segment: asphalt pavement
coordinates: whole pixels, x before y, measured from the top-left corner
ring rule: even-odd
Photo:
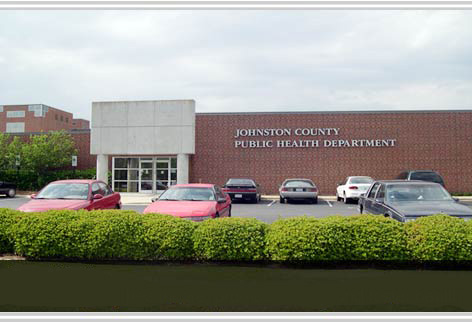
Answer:
[[[256,218],[265,222],[270,223],[280,218],[285,218],[305,215],[320,218],[332,215],[341,215],[346,216],[358,214],[357,203],[345,204],[340,202],[323,199],[319,199],[318,204],[312,204],[301,201],[286,204],[282,204],[277,200],[264,199],[256,204],[241,202],[233,202],[232,207],[232,217]],[[0,208],[8,208],[15,209],[30,200],[28,196],[18,196],[14,198],[8,198],[0,196]],[[135,210],[141,214],[148,204],[125,204],[122,209]],[[462,201],[462,203],[472,208],[472,200],[470,201]]]

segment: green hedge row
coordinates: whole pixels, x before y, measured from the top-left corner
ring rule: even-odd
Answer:
[[[377,260],[414,261],[447,260],[463,261],[472,259],[472,223],[445,215],[435,215],[404,224],[381,216],[363,215],[346,217],[336,216],[319,219],[311,217],[297,217],[279,220],[269,225],[252,218],[224,218],[196,223],[167,215],[153,214],[142,215],[132,211],[113,210],[99,211],[51,211],[43,213],[24,213],[7,209],[0,209],[0,253],[14,253],[32,258],[102,259],[143,260],[221,260],[241,261],[262,260],[285,261],[314,261]]]
[[[14,183],[16,184],[18,190],[29,191],[35,191],[40,189],[50,182],[58,180],[71,179],[92,179],[96,174],[96,169],[79,170],[65,170],[49,171],[41,173],[38,173],[34,171],[26,170],[0,170],[0,181],[4,181]]]

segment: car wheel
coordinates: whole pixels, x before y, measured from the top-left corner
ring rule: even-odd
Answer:
[[[285,203],[285,199],[282,197],[280,197],[280,202],[281,204]]]
[[[342,200],[341,199],[338,194],[337,192],[336,194],[336,198],[338,202]]]
[[[116,204],[115,209],[121,209],[121,206],[118,204]]]
[[[219,213],[216,213],[215,215],[215,219],[220,217]]]
[[[343,200],[344,198],[344,203],[347,204],[349,203],[349,197],[348,199],[344,193],[344,197]]]
[[[7,195],[10,199],[11,198],[15,197],[16,193],[16,190],[14,189],[9,189]]]
[[[254,203],[258,203],[258,199],[257,195],[253,198],[252,199],[253,204]]]
[[[360,214],[363,214],[363,208],[364,207],[360,206],[358,208]]]
[[[228,212],[228,217],[231,217],[231,212],[232,208],[230,205]]]
[[[318,197],[317,197],[315,198],[314,198],[312,202],[313,204],[317,204],[318,202]]]

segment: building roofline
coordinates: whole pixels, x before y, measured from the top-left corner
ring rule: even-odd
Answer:
[[[448,110],[442,109],[444,110],[364,110],[342,111],[274,111],[252,112],[198,112],[194,114],[199,115],[258,115],[281,114],[344,114],[401,114],[405,113],[409,114],[416,113],[420,113],[424,114],[429,113],[472,113],[472,109],[460,109]]]
[[[5,134],[23,136],[36,135],[40,135],[47,134],[51,132],[56,132],[64,130],[65,132],[70,134],[85,133],[90,133],[91,131],[91,129],[68,129],[70,130],[64,129],[60,129],[62,130],[55,130],[39,132],[2,132]]]

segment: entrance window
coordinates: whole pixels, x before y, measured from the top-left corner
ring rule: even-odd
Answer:
[[[176,184],[177,180],[177,157],[137,157],[133,158],[113,157],[113,186],[115,191],[122,192],[145,192],[150,193],[167,189],[170,186]]]

